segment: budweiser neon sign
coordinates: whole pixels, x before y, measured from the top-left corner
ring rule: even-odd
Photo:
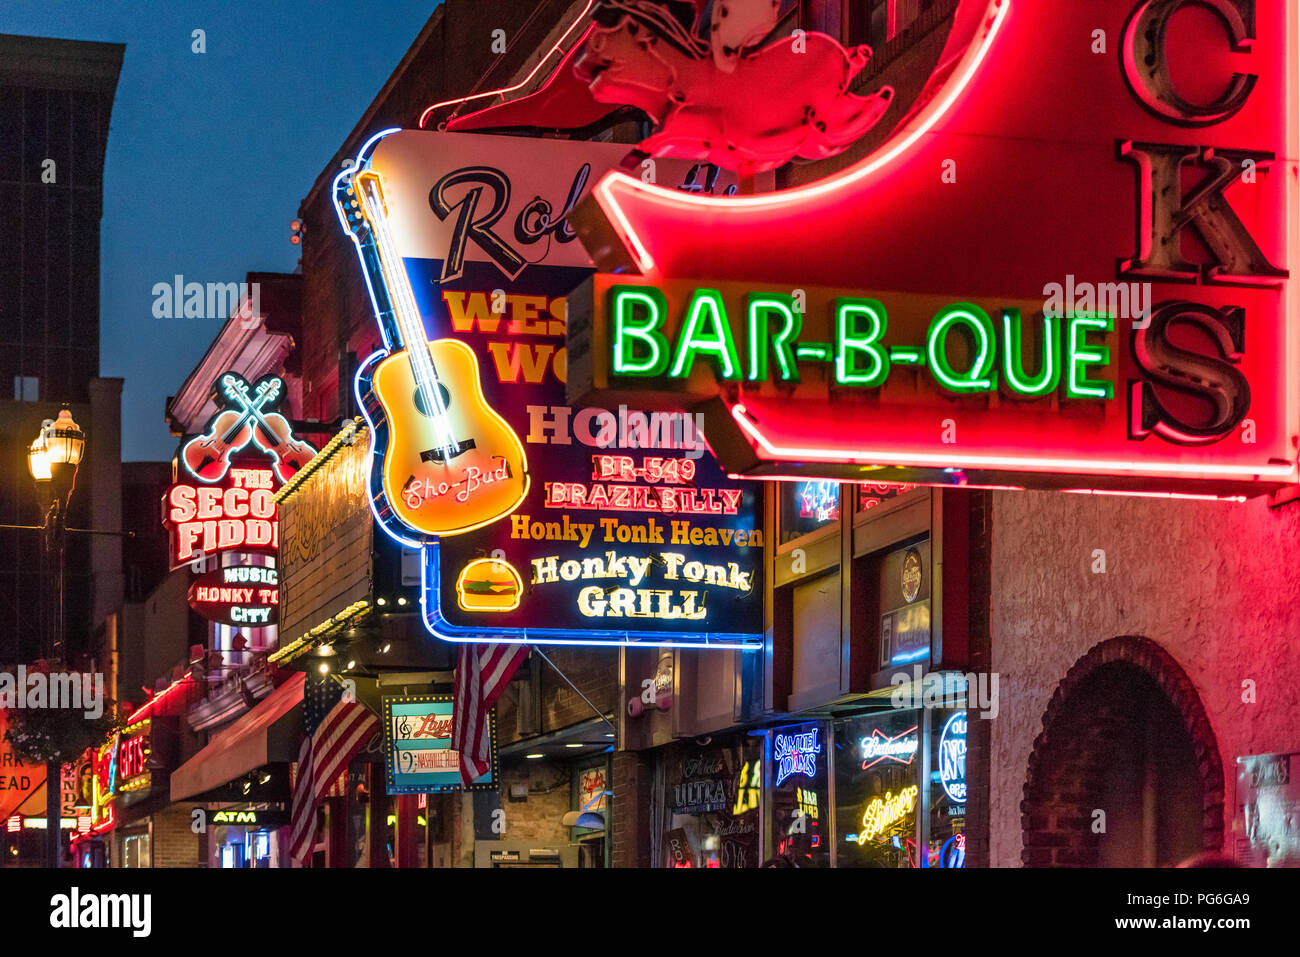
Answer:
[[[872,735],[863,737],[860,741],[860,750],[862,758],[862,769],[866,770],[885,760],[890,760],[903,764],[911,764],[918,750],[919,740],[917,734],[918,726],[914,726],[898,735],[891,737],[878,729],[873,729]]]

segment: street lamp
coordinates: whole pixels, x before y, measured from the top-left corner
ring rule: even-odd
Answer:
[[[64,571],[68,505],[85,447],[85,434],[72,418],[70,411],[65,405],[54,420],[45,420],[38,435],[29,448],[28,462],[45,510],[44,532],[42,536],[43,566],[47,582],[52,577],[55,582],[55,598],[52,610],[46,619],[53,624],[42,637],[42,650],[52,673],[63,652]],[[57,868],[61,862],[61,812],[60,795],[61,761],[47,761],[47,778],[46,835],[49,866]]]
[[[28,454],[29,468],[39,487],[41,483],[50,481],[52,476],[48,457],[45,446],[45,428],[53,426],[53,420],[46,419],[42,424],[41,431],[31,445]]]

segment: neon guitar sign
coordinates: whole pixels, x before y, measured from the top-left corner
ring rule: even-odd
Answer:
[[[363,169],[336,181],[336,199],[342,220],[360,249],[380,328],[389,351],[376,353],[358,372],[358,393],[374,439],[371,490],[376,516],[394,534],[405,540],[466,533],[513,512],[527,493],[530,481],[526,455],[518,436],[484,399],[476,355],[463,341],[447,338],[429,341],[402,260],[388,226],[382,184],[378,173]]]

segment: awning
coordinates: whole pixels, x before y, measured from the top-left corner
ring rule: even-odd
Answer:
[[[213,789],[269,763],[295,761],[302,734],[300,705],[304,696],[305,673],[297,673],[170,775],[170,795],[172,801],[182,800]]]

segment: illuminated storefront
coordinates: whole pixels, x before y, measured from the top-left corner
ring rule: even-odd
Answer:
[[[672,868],[753,868],[761,862],[761,841],[760,802],[763,778],[762,740],[744,734],[719,738],[704,747],[685,741],[665,751],[666,782],[665,815],[661,866]]]

